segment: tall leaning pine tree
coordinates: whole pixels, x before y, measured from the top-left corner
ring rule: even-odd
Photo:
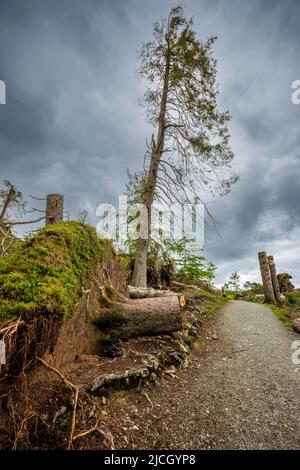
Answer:
[[[193,29],[193,20],[185,18],[182,6],[172,9],[167,19],[154,23],[153,40],[143,45],[140,54],[140,64],[139,73],[146,81],[148,86],[144,96],[144,104],[146,108],[148,120],[156,130],[147,149],[148,160],[142,197],[148,212],[149,231],[151,224],[151,208],[155,198],[162,198],[171,202],[189,194],[197,197],[200,191],[204,189],[208,192],[217,191],[222,195],[230,190],[230,187],[238,178],[229,170],[233,155],[229,145],[229,133],[226,125],[230,118],[228,112],[222,113],[218,111],[216,100],[218,89],[216,83],[216,62],[212,55],[212,46],[216,38],[212,37],[205,42],[201,42]],[[138,239],[137,244],[132,284],[136,286],[147,286],[147,266],[148,238],[144,235]]]

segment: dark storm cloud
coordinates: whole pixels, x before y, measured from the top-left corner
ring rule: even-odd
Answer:
[[[107,179],[115,179],[117,183],[123,182],[126,174],[127,154],[138,156],[134,149],[137,126],[130,122],[136,96],[132,92],[134,85],[135,46],[129,49],[122,37],[128,40],[134,32],[134,27],[130,30],[127,12],[124,2],[100,2],[95,1],[81,2],[77,1],[67,2],[24,1],[1,3],[1,76],[7,83],[8,94],[6,107],[0,108],[1,155],[2,171],[10,173],[10,177],[19,184],[26,190],[31,176],[30,187],[37,192],[51,190],[51,185],[55,184],[54,190],[63,191],[72,202],[71,211],[79,203],[83,193],[89,194],[93,201],[106,197],[114,190],[114,182],[108,184]],[[115,174],[118,159],[122,160],[123,180],[121,173]],[[124,49],[127,54],[128,67],[124,71]],[[119,84],[127,82],[128,86],[122,88]],[[24,174],[28,176],[28,181],[24,182]],[[32,166],[36,176],[33,180]],[[86,186],[81,185],[86,180]]]
[[[0,78],[7,83],[7,104],[0,107],[0,150],[1,178],[9,178],[26,193],[44,196],[48,191],[65,193],[67,210],[73,215],[87,205],[94,215],[97,201],[115,201],[125,186],[127,169],[141,169],[146,139],[152,131],[145,123],[144,114],[137,101],[144,88],[135,75],[137,64],[136,52],[142,43],[151,37],[152,21],[167,15],[170,7],[176,5],[177,1],[97,0],[1,0],[0,5]],[[277,256],[280,267],[292,271],[300,284],[300,276],[297,249],[300,231],[300,176],[299,172],[300,140],[299,127],[300,107],[291,104],[291,82],[300,78],[299,58],[300,54],[300,5],[298,1],[255,0],[250,2],[238,0],[191,0],[186,2],[187,13],[194,16],[195,26],[203,39],[215,33],[219,38],[215,46],[215,54],[218,60],[219,101],[222,109],[229,109],[233,117],[231,125],[232,146],[236,156],[235,167],[242,178],[230,194],[210,206],[218,227],[218,234],[212,226],[207,229],[205,253],[220,267],[218,281],[223,282],[231,271],[239,270],[245,278],[255,279],[258,275],[256,256],[258,250],[265,249]]]

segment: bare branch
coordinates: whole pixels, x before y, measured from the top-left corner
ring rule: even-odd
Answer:
[[[39,198],[32,195],[29,195],[30,198],[40,201],[46,201],[46,198]]]
[[[37,219],[28,221],[17,221],[7,222],[7,225],[10,226],[20,225],[31,224],[39,222],[43,220],[45,220],[45,216],[44,216]]]

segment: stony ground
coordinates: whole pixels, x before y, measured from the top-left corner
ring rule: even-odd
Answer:
[[[214,324],[211,324],[206,333],[206,344],[195,351],[187,367],[180,371],[169,370],[157,384],[138,390],[119,392],[103,407],[103,420],[102,425],[112,433],[116,448],[135,449],[300,449],[300,366],[292,363],[292,343],[300,337],[285,328],[267,307],[242,301],[235,301],[226,305]],[[101,448],[102,444],[91,436],[90,447]]]

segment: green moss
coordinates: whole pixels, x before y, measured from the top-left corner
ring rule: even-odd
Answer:
[[[128,255],[122,253],[118,253],[117,256],[118,261],[124,270],[126,271],[129,267],[130,262],[129,257]]]
[[[17,245],[10,256],[0,258],[0,325],[7,320],[17,315],[33,315],[38,312],[47,315],[55,315],[66,318],[70,316],[75,303],[78,299],[81,286],[87,286],[96,273],[97,266],[104,252],[112,249],[110,243],[97,237],[96,231],[92,227],[76,222],[66,222],[43,228],[34,236]]]
[[[107,292],[107,287],[104,292],[104,288],[100,293],[99,296],[99,300],[101,305],[106,308],[109,308],[114,306],[114,302],[108,297]]]

